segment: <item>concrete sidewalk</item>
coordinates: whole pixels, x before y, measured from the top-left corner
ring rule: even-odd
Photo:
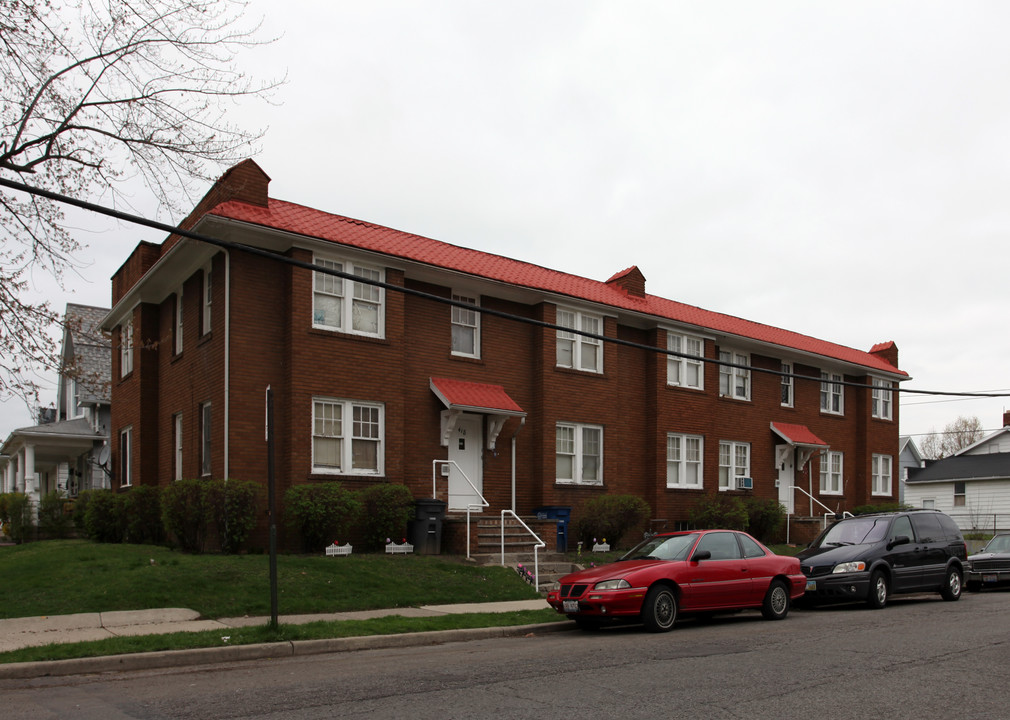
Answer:
[[[148,610],[74,614],[68,615],[19,618],[0,620],[0,652],[55,643],[74,643],[116,637],[216,630],[226,637],[229,629],[268,624],[269,617],[250,617],[224,618],[213,620],[201,619],[197,611],[181,608],[165,608]],[[443,615],[469,613],[493,613],[543,609],[550,607],[543,598],[531,600],[427,606],[321,614],[283,615],[278,618],[280,624],[301,624],[319,621],[361,620],[396,615],[407,617],[431,617]]]

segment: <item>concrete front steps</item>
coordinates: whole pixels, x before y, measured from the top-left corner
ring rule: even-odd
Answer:
[[[547,592],[552,584],[563,576],[581,569],[579,565],[574,563],[563,554],[555,552],[546,552],[542,550],[536,556],[536,570],[538,570],[538,590],[543,593]],[[519,572],[521,566],[531,574],[535,571],[535,561],[533,552],[505,552],[504,559],[504,567],[510,568]],[[502,565],[502,555],[500,551],[496,553],[483,553],[471,555],[471,561],[484,565]]]

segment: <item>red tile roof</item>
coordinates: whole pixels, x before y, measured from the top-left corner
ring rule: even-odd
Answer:
[[[819,446],[828,447],[828,443],[821,440],[803,425],[775,422],[771,422],[771,429],[794,445],[805,446]]]
[[[887,373],[907,374],[876,355],[794,332],[711,311],[649,294],[639,297],[629,294],[619,286],[564,273],[502,256],[453,245],[428,238],[270,198],[267,207],[232,200],[217,205],[208,214],[311,237],[522,287],[542,291],[643,314],[724,334],[738,336],[842,361]]]
[[[454,407],[496,411],[511,415],[526,415],[525,411],[505,392],[503,386],[465,381],[456,379],[431,377],[430,382],[431,388],[447,407]]]

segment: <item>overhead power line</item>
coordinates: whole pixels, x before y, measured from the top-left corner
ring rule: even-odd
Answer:
[[[567,332],[613,344],[721,366],[736,368],[782,377],[872,390],[875,386],[852,381],[823,380],[818,377],[736,363],[715,358],[702,357],[613,337],[606,336],[497,310],[432,294],[422,291],[366,278],[292,258],[264,249],[216,238],[168,224],[134,215],[1,177],[0,186],[43,197],[113,218],[202,242],[228,250],[243,252],[277,261],[287,265],[378,287],[400,293],[474,311],[483,314],[553,330]],[[889,390],[908,394],[976,398],[1010,397],[1010,392],[998,393],[984,393],[907,389],[896,385]]]

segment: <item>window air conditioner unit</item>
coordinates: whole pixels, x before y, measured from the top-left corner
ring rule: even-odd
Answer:
[[[738,477],[737,480],[737,489],[749,490],[753,489],[753,479],[750,477]]]

